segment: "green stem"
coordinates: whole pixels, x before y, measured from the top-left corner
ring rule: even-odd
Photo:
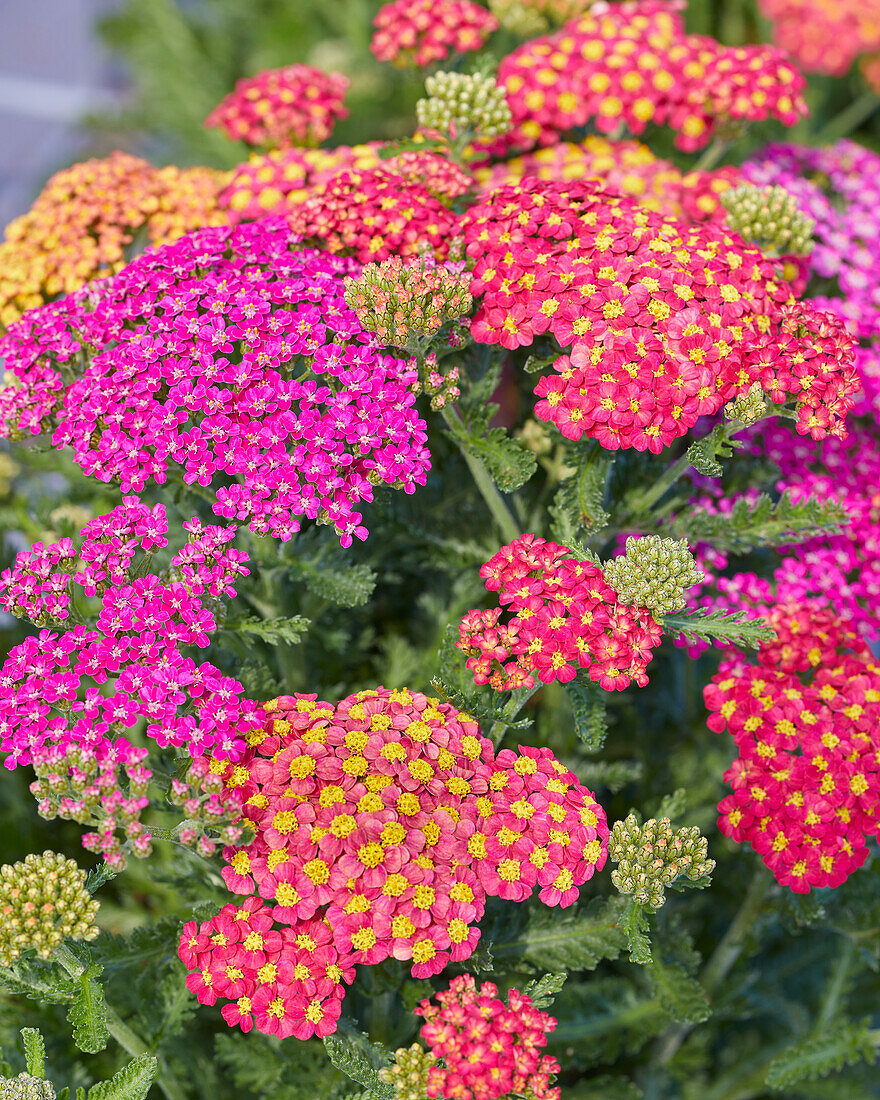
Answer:
[[[488,737],[492,740],[496,748],[500,745],[501,740],[508,726],[512,723],[528,701],[543,685],[539,683],[526,690],[521,695],[513,696],[505,706],[503,717],[494,722],[488,733]]]
[[[717,136],[712,142],[704,151],[693,167],[693,171],[708,171],[715,167],[726,151],[728,147],[728,141]]]
[[[880,107],[880,97],[873,91],[867,90],[821,128],[813,137],[813,144],[832,144],[839,139],[847,135],[870,118]]]
[[[151,1054],[155,1053],[141,1037],[127,1024],[123,1020],[105,998],[105,1016],[109,1033],[130,1056],[136,1057],[142,1054]],[[159,1061],[160,1069],[156,1081],[168,1100],[186,1100],[186,1094],[175,1076],[160,1057]],[[73,978],[80,978],[85,971],[85,966],[77,959],[66,945],[62,944],[52,956]]]
[[[855,944],[847,937],[830,974],[819,1013],[812,1032],[818,1036],[824,1031],[833,1018],[835,1014],[846,984],[855,952]]]
[[[504,501],[491,476],[482,461],[467,450],[459,437],[463,424],[460,414],[452,407],[446,404],[440,413],[450,429],[450,434],[456,443],[470,471],[476,485],[500,529],[506,541],[511,542],[519,538],[522,533],[518,524]]]

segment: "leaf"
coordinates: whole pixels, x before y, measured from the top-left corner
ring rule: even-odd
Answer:
[[[573,768],[583,783],[592,790],[604,787],[614,795],[629,784],[638,780],[642,777],[644,769],[642,762],[637,760],[606,761],[602,760],[591,760],[578,764]]]
[[[586,1081],[582,1081],[566,1090],[566,1100],[640,1100],[644,1095],[643,1091],[633,1082],[625,1077],[613,1075],[603,1075]]]
[[[78,980],[79,989],[68,1010],[68,1019],[73,1029],[72,1033],[75,1044],[83,1052],[92,1054],[97,1053],[106,1048],[109,1037],[103,987],[96,979],[103,969],[100,965],[90,964]]]
[[[587,678],[586,674],[580,674],[564,685],[572,709],[577,735],[590,752],[598,752],[604,744],[608,732],[607,721],[607,703],[606,694],[600,686]]]
[[[730,457],[733,449],[744,446],[743,442],[730,439],[728,434],[732,429],[737,430],[735,425],[727,423],[716,425],[712,432],[689,447],[686,456],[689,464],[704,476],[721,477],[724,471],[717,459]]]
[[[93,1086],[88,1093],[88,1100],[144,1100],[159,1072],[158,1060],[154,1056],[145,1053],[137,1056],[109,1079]]]
[[[234,635],[254,635],[265,641],[270,645],[294,644],[300,641],[311,625],[309,620],[301,616],[261,619],[255,616],[226,621],[220,636],[228,632]]]
[[[24,1028],[20,1030],[25,1054],[27,1073],[34,1077],[44,1078],[45,1072],[45,1043],[39,1030],[32,1028]]]
[[[311,592],[323,599],[343,607],[361,606],[368,601],[375,587],[377,575],[367,564],[343,564],[338,561],[308,561],[297,559],[287,564],[287,571],[290,575],[303,581]]]
[[[562,989],[568,975],[564,970],[559,972],[547,974],[540,978],[531,980],[523,986],[520,992],[525,996],[529,997],[536,1008],[542,1009],[546,1008],[552,1004],[556,996]]]
[[[857,1024],[847,1021],[830,1027],[819,1036],[813,1036],[790,1047],[771,1063],[766,1078],[767,1085],[776,1090],[784,1090],[800,1081],[814,1081],[842,1068],[863,1061],[873,1063],[877,1057],[877,1049],[870,1030],[869,1020]]]
[[[503,428],[487,428],[486,408],[481,408],[467,423],[458,416],[453,415],[444,419],[450,434],[465,453],[481,461],[502,492],[512,492],[521,487],[535,472],[537,461],[535,455]]]
[[[494,942],[492,948],[495,957],[513,959],[526,966],[555,972],[563,970],[570,971],[581,969],[592,970],[604,959],[617,959],[626,945],[625,936],[618,925],[620,899],[613,898],[603,901],[597,900],[587,907],[558,912],[542,907],[531,912],[526,925],[514,939]]]
[[[649,967],[650,976],[656,993],[664,1010],[677,1022],[694,1024],[704,1022],[710,1015],[708,999],[704,989],[682,966],[663,962],[656,957]]]
[[[688,641],[719,639],[744,647],[757,648],[761,642],[773,640],[776,636],[775,632],[763,619],[750,617],[750,613],[744,610],[729,612],[720,609],[711,611],[701,608],[662,617],[662,627],[670,633],[681,635]]]
[[[570,543],[582,531],[593,533],[605,527],[610,517],[604,506],[607,482],[614,459],[603,455],[597,444],[586,447],[579,447],[575,453],[573,473],[561,482],[549,510],[552,520],[552,532],[561,542]]]
[[[99,864],[90,870],[86,878],[85,887],[90,894],[96,893],[98,889],[118,875],[119,871],[112,868],[106,861],[102,859]]]
[[[349,1031],[343,1033],[339,1031],[334,1034],[326,1036],[323,1041],[328,1055],[332,1063],[354,1081],[368,1089],[382,1100],[390,1100],[395,1094],[394,1086],[383,1084],[378,1075],[378,1069],[391,1064],[392,1058],[385,1049],[371,1043],[366,1036]]]
[[[649,935],[650,927],[645,908],[630,898],[627,902],[620,917],[619,926],[625,936],[629,949],[630,962],[646,965],[652,963],[653,959]]]
[[[37,1001],[44,1004],[68,1003],[76,994],[78,987],[77,980],[65,974],[57,972],[57,968],[40,965],[37,960],[19,960],[10,968],[0,973],[0,990]]]

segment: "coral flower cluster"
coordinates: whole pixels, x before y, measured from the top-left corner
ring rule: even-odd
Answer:
[[[704,692],[712,730],[729,729],[739,754],[725,776],[734,791],[719,803],[719,828],[729,837],[752,845],[779,882],[797,892],[839,885],[868,858],[867,839],[880,833],[880,670],[866,644],[817,599],[775,606],[769,618],[778,635],[774,642],[763,644],[754,663],[739,656],[725,662]]]
[[[561,1070],[557,1060],[541,1052],[557,1023],[555,1018],[534,1007],[529,997],[511,988],[505,1005],[494,982],[484,982],[478,988],[472,975],[464,974],[453,978],[448,988],[434,995],[438,1005],[426,999],[414,1011],[426,1020],[419,1033],[438,1063],[427,1072],[427,1097],[443,1097],[449,1100],[496,1100],[508,1096],[527,1096],[536,1100],[560,1100],[561,1089],[549,1085],[550,1077]]]
[[[61,171],[52,176],[28,212],[10,223],[0,248],[0,324],[10,325],[26,310],[121,268],[138,231],[145,227],[150,241],[157,243],[169,241],[193,229],[225,223],[226,217],[217,203],[226,175],[206,168],[156,168],[140,158],[118,151],[103,159],[88,160]]]
[[[205,126],[221,128],[228,138],[255,146],[282,148],[292,145],[318,145],[330,136],[338,120],[348,116],[343,102],[351,81],[345,76],[336,72],[328,73],[309,65],[295,64],[283,68],[262,71],[255,76],[237,81],[233,92],[224,98],[205,119]]]
[[[880,49],[880,19],[875,5],[857,0],[758,0],[763,15],[772,22],[774,39],[794,57],[805,71],[844,76],[856,58],[864,54],[877,54]],[[878,82],[872,70],[874,58],[866,59],[867,75],[873,87],[877,88]]]
[[[147,571],[153,553],[167,545],[167,521],[162,504],[151,508],[130,497],[108,515],[89,521],[78,544],[69,539],[21,553],[0,579],[0,607],[48,627],[11,649],[0,673],[0,748],[7,768],[33,763],[40,776],[37,793],[46,816],[57,815],[85,822],[98,810],[99,831],[86,836],[84,844],[117,864],[124,862],[116,829],[123,828],[136,856],[149,854],[149,835],[139,820],[151,771],[142,766],[147,752],[127,739],[126,732],[144,722],[146,735],[162,747],[183,748],[195,757],[209,751],[221,756],[239,753],[255,707],[242,697],[242,685],[207,662],[199,664],[185,654],[183,646],[206,647],[209,634],[217,629],[218,600],[235,594],[234,580],[248,573],[245,553],[230,547],[235,527],[203,526],[196,518],[185,523],[189,542],[171,557],[169,570],[160,577]],[[123,790],[120,769],[124,769],[130,788]]]
[[[417,375],[403,363],[384,355],[344,302],[344,277],[359,271],[353,262],[300,248],[283,221],[268,219],[253,225],[201,231],[139,258],[113,279],[28,314],[0,342],[0,349],[18,384],[0,390],[0,408],[5,434],[24,436],[50,430],[54,447],[70,446],[84,472],[134,492],[171,477],[206,487],[222,472],[233,481],[216,489],[214,509],[221,516],[247,522],[255,532],[288,540],[299,528],[302,516],[335,526],[344,546],[366,535],[358,505],[372,499],[374,484],[394,484],[410,492],[424,480],[429,463],[424,428],[409,387]]]
[[[446,59],[451,54],[458,54],[480,49],[490,34],[499,27],[498,21],[486,8],[470,0],[392,0],[380,8],[373,20],[374,31],[370,45],[371,51],[379,61],[389,61],[399,66],[415,65],[421,67]]]
[[[633,679],[642,687],[649,681],[645,669],[661,639],[661,627],[645,608],[625,605],[605,579],[601,567],[572,557],[567,547],[526,534],[502,549],[480,568],[487,590],[499,592],[500,608],[469,611],[462,620],[458,647],[468,654],[467,667],[472,670],[476,684],[487,684],[500,691],[534,686],[537,678],[543,683],[572,680],[581,668],[605,690],[623,690]]]
[[[505,145],[523,149],[554,143],[564,133],[592,122],[601,133],[610,133],[625,124],[633,135],[640,134],[648,123],[667,124],[676,131],[675,145],[688,152],[702,148],[717,134],[743,123],[772,118],[790,127],[808,112],[802,93],[806,82],[782,50],[769,46],[727,47],[708,37],[685,34],[683,21],[671,5],[654,0],[599,5],[550,35],[527,42],[500,62],[497,81],[506,89],[514,126],[504,140]]]
[[[546,748],[495,751],[474,720],[447,704],[415,692],[379,688],[354,694],[335,706],[310,696],[282,697],[265,705],[265,725],[247,733],[248,751],[234,764],[217,762],[216,771],[244,802],[243,812],[257,833],[249,846],[224,848],[224,880],[231,891],[249,896],[199,927],[192,921],[181,937],[180,956],[191,972],[188,986],[204,1004],[227,998],[223,1012],[228,1024],[302,1038],[335,1030],[341,1000],[357,966],[377,964],[389,956],[410,962],[414,977],[429,976],[473,954],[487,894],[522,902],[536,890],[544,904],[567,906],[577,899],[579,886],[605,863],[608,833],[605,816],[592,795]]]
[[[506,187],[487,195],[462,218],[467,254],[475,259],[471,292],[482,300],[471,329],[475,339],[511,348],[530,344],[547,332],[572,351],[555,362],[556,375],[539,380],[537,416],[554,423],[570,439],[590,436],[609,449],[627,447],[658,452],[693,426],[701,415],[718,412],[724,403],[759,382],[775,402],[795,401],[799,430],[817,438],[840,433],[860,383],[853,366],[852,341],[839,321],[791,298],[791,292],[760,252],[714,225],[686,226],[649,212],[586,183],[548,183],[527,178],[519,187]]]

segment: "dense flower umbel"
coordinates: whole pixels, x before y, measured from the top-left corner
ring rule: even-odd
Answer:
[[[4,434],[24,436],[50,430],[55,447],[72,446],[75,460],[87,473],[135,492],[174,475],[207,488],[221,474],[234,480],[215,490],[215,513],[247,522],[253,531],[289,540],[305,517],[335,526],[344,546],[367,535],[358,506],[372,499],[375,484],[390,484],[411,492],[424,481],[429,464],[425,431],[409,387],[416,377],[406,364],[385,355],[343,302],[344,277],[360,270],[353,262],[299,248],[282,219],[268,219],[252,225],[201,231],[137,259],[116,277],[26,316],[0,341],[0,352],[19,384],[0,391],[0,410]],[[308,370],[321,381],[298,378]]]
[[[880,22],[875,5],[861,0],[773,0],[759,0],[759,6],[764,16],[772,22],[774,39],[791,54],[805,71],[844,76],[858,55],[880,52]]]
[[[519,187],[499,188],[469,210],[461,222],[468,254],[475,259],[471,291],[482,303],[471,327],[476,340],[515,348],[548,333],[573,350],[554,364],[555,374],[538,381],[536,415],[552,422],[569,438],[593,437],[608,449],[627,447],[657,452],[757,380],[775,403],[795,398],[799,430],[818,438],[840,432],[858,386],[849,337],[837,320],[795,300],[762,253],[715,225],[687,226],[656,215],[587,183],[549,183],[527,178]]]
[[[426,1100],[429,1072],[436,1064],[436,1059],[417,1043],[413,1043],[409,1048],[399,1048],[395,1053],[394,1065],[379,1070],[379,1077],[382,1082],[393,1086],[396,1100]]]
[[[426,999],[414,1012],[426,1019],[420,1034],[438,1063],[428,1071],[427,1097],[443,1097],[447,1100],[494,1100],[511,1095],[528,1097],[534,1100],[560,1100],[560,1088],[550,1086],[550,1077],[560,1071],[559,1062],[540,1052],[557,1023],[555,1018],[535,1008],[530,998],[515,989],[510,990],[506,1004],[500,999],[497,985],[487,981],[478,988],[472,975],[464,974],[453,978],[448,989],[435,994],[439,1006]]]
[[[651,819],[641,824],[633,813],[626,818],[616,822],[612,830],[609,842],[609,858],[618,865],[612,872],[612,881],[621,893],[632,897],[638,904],[659,910],[665,902],[665,889],[684,875],[692,883],[704,878],[714,870],[715,861],[707,858],[707,843],[696,826],[674,830],[668,818]]]
[[[768,46],[727,47],[708,37],[685,34],[683,21],[671,5],[653,0],[599,5],[550,35],[530,41],[503,59],[498,70],[498,83],[506,88],[514,125],[503,144],[523,149],[552,143],[569,130],[593,123],[601,133],[611,133],[624,123],[635,136],[649,123],[668,124],[676,131],[676,145],[687,152],[702,148],[721,128],[770,117],[791,126],[808,112],[802,93],[806,82],[780,49]]]
[[[219,194],[227,175],[205,168],[180,169],[173,167],[157,169],[143,159],[117,151],[106,158],[86,161],[52,175],[29,212],[9,223],[0,250],[0,324],[9,326],[25,311],[65,293],[79,289],[85,283],[118,270],[126,262],[127,252],[138,230],[145,226],[151,243],[164,243],[194,229],[224,223],[227,217],[218,206]]]
[[[524,38],[529,38],[547,31],[551,25],[561,24],[579,15],[594,4],[597,0],[489,0],[489,7],[503,27]]]
[[[224,849],[224,879],[231,892],[260,896],[228,907],[199,931],[193,921],[181,937],[180,956],[192,972],[187,986],[206,1004],[222,996],[234,1002],[223,1009],[228,1024],[302,1038],[335,1030],[340,1001],[357,965],[371,965],[389,957],[410,961],[416,978],[438,973],[450,961],[462,961],[474,952],[487,893],[520,902],[537,890],[544,904],[568,906],[578,898],[578,887],[604,865],[608,832],[604,813],[590,792],[546,749],[495,750],[472,718],[437,700],[412,691],[379,689],[353,694],[334,707],[311,696],[282,697],[265,705],[266,724],[247,733],[249,752],[217,773],[245,799],[243,814],[257,832],[252,844]],[[231,985],[221,979],[232,970],[238,975]]]
[[[7,967],[24,952],[33,950],[41,958],[49,958],[65,938],[86,942],[96,938],[100,931],[93,921],[100,905],[85,889],[86,874],[74,861],[52,851],[45,851],[40,855],[30,854],[22,861],[0,867],[0,965]]]
[[[350,84],[349,79],[339,72],[328,73],[308,65],[295,64],[283,68],[262,71],[255,76],[238,80],[234,90],[206,117],[205,126],[221,128],[231,140],[239,140],[253,146],[282,148],[292,145],[318,145],[330,136],[337,120],[347,117],[344,99]]]
[[[664,539],[654,535],[627,538],[625,552],[605,564],[604,573],[606,581],[616,591],[621,602],[646,608],[653,616],[658,617],[678,611],[685,607],[685,591],[705,578],[697,566],[686,540]]]
[[[383,260],[395,255],[405,257],[427,250],[446,256],[450,239],[457,234],[458,218],[422,184],[415,183],[386,167],[372,169],[343,171],[324,184],[313,189],[309,197],[289,211],[288,220],[293,231],[306,239],[315,239],[332,253],[344,252],[354,256],[363,263]]]
[[[497,552],[479,571],[488,591],[499,591],[500,608],[468,611],[461,622],[458,647],[468,654],[467,667],[473,671],[476,684],[488,684],[499,691],[534,686],[536,682],[571,681],[582,668],[606,690],[623,690],[633,679],[642,687],[649,681],[645,669],[661,639],[661,628],[644,607],[629,607],[622,602],[597,565],[571,557],[566,547],[526,534]]]
[[[725,775],[734,792],[719,803],[719,829],[738,842],[748,841],[781,883],[800,893],[815,887],[838,886],[868,858],[867,838],[880,832],[880,670],[865,643],[818,600],[806,601],[776,607],[769,618],[777,639],[762,645],[754,662],[740,655],[725,662],[703,693],[712,716],[708,725],[717,732],[727,728],[735,740],[739,755]]]
[[[0,1077],[0,1100],[56,1100],[56,1092],[51,1082],[22,1072],[15,1078],[7,1079]]]
[[[163,747],[185,748],[194,757],[209,751],[221,757],[236,756],[244,748],[242,738],[254,722],[254,704],[242,698],[242,686],[207,662],[198,664],[182,652],[182,646],[205,647],[217,621],[221,598],[234,595],[236,578],[247,574],[245,553],[229,547],[236,528],[204,526],[195,518],[184,523],[190,541],[171,558],[169,570],[160,577],[146,571],[153,548],[166,546],[167,527],[163,505],[150,508],[131,497],[109,515],[96,518],[83,529],[81,546],[68,539],[20,554],[0,582],[0,606],[38,622],[66,627],[75,616],[70,603],[93,599],[96,614],[60,633],[46,628],[12,649],[0,672],[0,746],[8,769],[33,762],[39,777],[35,790],[43,813],[84,821],[97,818],[97,831],[86,836],[84,844],[118,866],[125,860],[116,831],[121,828],[135,855],[149,854],[149,834],[139,821],[151,772],[142,765],[148,751],[131,744],[123,733],[144,719],[147,735]],[[125,770],[129,790],[122,790],[120,768]]]
[[[452,53],[462,53],[480,49],[489,35],[498,28],[498,21],[485,8],[471,0],[394,0],[382,6],[373,20],[374,31],[369,49],[379,61],[390,61],[399,66],[426,66],[445,59]]]
[[[421,341],[434,336],[443,325],[468,313],[474,303],[467,288],[470,281],[468,273],[455,269],[464,265],[441,265],[420,257],[406,263],[396,256],[377,264],[366,264],[359,276],[346,278],[345,301],[355,312],[365,330],[375,333],[383,344],[413,351]]]
[[[780,185],[762,188],[747,183],[725,192],[721,197],[721,203],[727,211],[727,224],[747,242],[756,244],[765,253],[771,252],[777,255],[808,255],[812,248],[812,238],[815,222],[800,211],[796,199]]]
[[[420,99],[415,108],[420,129],[430,133],[435,132],[455,138],[465,133],[471,134],[476,140],[485,141],[505,133],[511,126],[511,113],[505,97],[504,89],[498,86],[492,76],[442,71],[431,75],[426,80],[427,98]]]

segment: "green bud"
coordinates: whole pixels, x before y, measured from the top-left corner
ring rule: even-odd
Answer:
[[[767,408],[767,402],[760,384],[755,382],[746,393],[739,395],[724,406],[723,412],[726,419],[731,420],[739,420],[745,425],[753,424],[765,416]]]
[[[504,89],[498,86],[493,77],[476,74],[471,75],[441,71],[426,78],[427,98],[420,99],[415,107],[419,126],[424,130],[432,130],[458,137],[464,132],[470,132],[476,140],[487,140],[505,133],[511,128],[512,118]]]
[[[812,236],[816,223],[800,211],[795,198],[781,186],[759,187],[749,184],[742,184],[723,193],[719,199],[728,212],[727,224],[748,243],[753,243],[771,255],[808,255],[813,247]]]
[[[426,1100],[429,1072],[437,1063],[435,1058],[419,1044],[415,1043],[408,1048],[400,1048],[396,1051],[394,1064],[379,1071],[380,1080],[384,1083],[394,1086],[396,1100]]]
[[[55,1100],[56,1092],[51,1082],[30,1075],[26,1073],[20,1073],[16,1078],[10,1079],[0,1078],[0,1100]]]
[[[612,882],[621,893],[631,897],[639,904],[657,910],[665,903],[665,888],[683,876],[693,883],[710,874],[715,866],[715,861],[707,858],[707,842],[696,827],[673,830],[669,818],[651,819],[640,825],[635,815],[630,814],[626,819],[616,822],[611,832],[609,843],[609,857],[618,867],[612,871]]]
[[[704,574],[697,567],[686,540],[663,539],[655,535],[627,538],[625,554],[614,559],[604,565],[604,574],[607,582],[617,593],[622,603],[647,608],[655,618],[678,611],[685,606],[684,591],[704,579]]]

